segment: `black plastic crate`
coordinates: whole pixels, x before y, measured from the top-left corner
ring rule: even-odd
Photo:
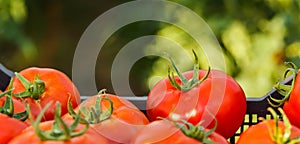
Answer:
[[[255,124],[259,122],[259,117],[262,117],[266,119],[271,119],[271,115],[270,114],[267,110],[268,107],[273,107],[267,102],[268,97],[273,96],[271,97],[278,98],[282,96],[274,89],[272,89],[265,95],[259,98],[247,98],[247,109],[244,121],[239,130],[229,139],[230,143],[234,144],[237,140],[240,134],[244,131],[250,126]],[[13,72],[12,72],[4,67],[4,66],[0,64],[0,90],[4,91],[9,82],[11,77],[13,76]],[[146,114],[146,106],[147,96],[139,96],[141,97],[133,96],[121,96],[124,98],[130,101],[135,105],[143,112]],[[287,84],[291,83],[293,77],[289,77],[282,82],[283,84]],[[81,99],[84,100],[88,98],[90,96],[81,96]]]
[[[240,129],[236,132],[234,136],[232,136],[229,140],[231,144],[234,144],[237,140],[241,133],[247,129],[247,128],[260,122],[259,118],[269,119],[273,118],[272,117],[270,113],[267,109],[269,107],[274,108],[275,111],[277,111],[276,108],[275,108],[269,104],[268,99],[270,97],[276,98],[280,98],[282,97],[275,89],[271,89],[268,93],[261,97],[257,98],[247,98],[247,109],[243,124],[241,125]],[[285,84],[291,84],[293,78],[294,77],[290,76],[280,83]]]

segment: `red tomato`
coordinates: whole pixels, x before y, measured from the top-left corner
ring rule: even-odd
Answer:
[[[250,126],[248,129],[241,134],[239,139],[236,144],[276,144],[291,143],[295,142],[294,140],[300,136],[300,129],[290,124],[288,120],[284,118],[283,121],[278,121],[278,119],[272,120],[265,120],[255,125]],[[299,139],[298,141],[295,143],[299,143]],[[282,113],[284,112],[281,109]],[[277,126],[276,122],[277,123],[279,124]]]
[[[67,106],[68,98],[70,97],[72,104],[74,108],[80,103],[80,95],[77,89],[71,80],[63,73],[57,70],[48,68],[42,68],[32,67],[22,70],[19,74],[28,80],[23,80],[23,84],[19,79],[19,77],[15,77],[13,83],[13,93],[16,95],[20,94],[27,97],[22,97],[26,102],[30,104],[31,112],[35,118],[39,114],[42,108],[48,103],[52,101],[53,102],[50,108],[46,112],[42,120],[53,120],[54,116],[53,112],[55,108],[55,104],[58,100],[62,105],[62,114],[67,113]],[[20,101],[22,99],[16,98]]]
[[[82,111],[86,111],[83,109],[86,109],[90,112],[82,116],[92,125],[89,125],[102,135],[109,139],[110,139],[110,143],[130,143],[131,140],[140,129],[144,125],[150,123],[146,117],[137,107],[127,100],[112,94],[100,94],[102,95],[97,95],[90,97],[80,104],[75,110],[75,112]],[[98,101],[101,107],[99,111],[101,112],[98,116],[98,121],[90,117],[92,110],[93,109],[97,110],[96,106],[97,104],[97,99],[101,99],[99,98],[103,99]],[[64,119],[71,119],[72,117],[68,114],[64,115]],[[111,107],[112,103],[112,115],[109,111]],[[106,97],[109,100],[105,100]],[[102,119],[101,116],[105,116]]]
[[[276,124],[274,120],[269,120],[267,121],[261,122],[248,128],[245,132],[242,133],[237,143],[238,144],[247,144],[251,143],[256,144],[262,143],[260,144],[275,144],[275,143],[272,139],[270,131],[271,128],[273,132],[275,131],[274,128]],[[291,130],[291,137],[292,139],[297,137],[300,136],[300,129],[296,128],[298,127],[293,126]],[[280,133],[282,134],[283,130],[284,132],[285,127],[283,123],[284,122],[279,121],[278,125]]]
[[[292,72],[294,77],[293,80],[292,85],[284,85],[280,83],[278,83],[275,87],[284,97],[281,99],[277,99],[271,98],[274,102],[274,99],[276,103],[276,101],[279,103],[273,104],[275,103],[271,103],[271,105],[276,106],[274,107],[283,105],[283,109],[287,116],[290,120],[292,124],[298,127],[300,127],[300,115],[299,117],[300,109],[300,71],[297,70],[299,69],[293,68],[295,69],[290,68],[286,71],[288,72],[290,71]]]
[[[132,144],[151,144],[184,144],[182,143],[191,144],[201,144],[203,141],[198,140],[185,135],[180,129],[180,128],[176,126],[173,122],[166,120],[156,120],[147,125],[139,131],[137,135],[135,137],[132,142]],[[210,139],[209,140],[219,144],[228,144],[228,143],[225,138],[218,134],[214,132],[210,134],[206,140]],[[195,136],[198,136],[202,134],[198,133],[199,134]],[[209,130],[205,130],[206,132]]]
[[[74,137],[69,140],[65,141],[61,140],[44,140],[42,141],[35,132],[34,128],[31,126],[27,128],[22,132],[22,133],[12,139],[8,144],[22,144],[26,143],[31,144],[94,144],[98,143],[105,144],[109,144],[107,140],[93,129],[91,128],[90,128],[82,135]],[[39,128],[42,130],[50,130],[52,127],[54,121],[46,121],[39,124]],[[75,129],[75,131],[79,131],[85,128],[85,125],[79,124]],[[69,125],[74,122],[72,121],[65,121],[67,125]]]
[[[173,119],[184,119],[194,124],[196,124],[203,120],[203,126],[208,126],[207,128],[211,129],[215,125],[214,120],[214,116],[217,120],[218,124],[216,132],[227,138],[233,136],[242,123],[246,112],[246,98],[243,90],[237,82],[233,78],[221,71],[217,70],[211,70],[208,75],[207,78],[200,82],[199,79],[203,79],[208,71],[204,70],[197,70],[184,72],[182,75],[189,81],[185,82],[176,75],[174,79],[166,78],[158,82],[151,90],[148,96],[147,105],[147,114],[150,120],[153,121],[157,119],[157,117],[171,117]],[[178,84],[182,89],[175,88],[172,81]],[[199,81],[197,83],[190,84],[194,81]],[[195,72],[198,72],[198,78]]]
[[[21,133],[27,126],[27,124],[23,123],[23,122],[16,119],[10,117],[4,114],[0,113],[0,144],[7,144],[9,140],[10,140],[14,137]]]

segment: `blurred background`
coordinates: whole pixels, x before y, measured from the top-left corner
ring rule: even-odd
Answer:
[[[253,0],[249,1],[229,0],[172,0],[172,1],[185,6],[191,9],[203,18],[208,24],[216,36],[222,48],[226,61],[226,73],[230,75],[236,79],[245,91],[247,97],[258,97],[267,93],[275,83],[282,80],[283,73],[286,68],[284,62],[292,62],[300,67],[300,0]],[[48,67],[59,69],[71,77],[72,73],[72,63],[75,50],[78,42],[81,36],[90,23],[96,18],[106,11],[120,4],[127,2],[126,0],[91,0],[87,1],[81,0],[66,1],[56,0],[46,0],[42,1],[34,0],[0,0],[0,62],[11,70],[18,71],[31,66]],[[107,88],[109,92],[114,93],[111,82],[111,68],[114,58],[123,46],[132,40],[145,35],[159,35],[167,37],[175,41],[188,50],[195,48],[197,44],[187,33],[173,25],[156,21],[142,21],[127,25],[117,31],[111,36],[102,49],[98,57],[96,69],[96,81],[98,89]],[[132,66],[129,77],[131,88],[136,95],[147,95],[151,87],[160,79],[167,76],[167,68],[169,64],[167,60],[156,56],[148,56],[139,60]],[[184,59],[177,64],[181,71],[192,70],[192,65],[185,65]],[[200,67],[206,70],[208,65],[202,55],[200,55]],[[176,15],[184,21],[184,15],[176,11]],[[173,59],[180,59],[180,52],[177,58]]]

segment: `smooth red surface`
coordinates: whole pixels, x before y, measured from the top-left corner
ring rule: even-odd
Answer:
[[[141,129],[133,140],[132,144],[160,144],[185,144],[183,143],[190,144],[201,144],[201,142],[195,139],[188,137],[177,127],[172,122],[165,120],[156,120],[158,121],[154,121],[147,125],[142,129]],[[211,140],[219,144],[228,144],[228,143],[225,138],[220,135],[216,133],[212,133],[209,137]]]
[[[289,98],[284,104],[283,109],[289,119],[291,123],[292,124],[298,127],[300,127],[300,94],[300,73],[299,71],[296,77],[295,82],[295,83]]]
[[[21,133],[27,126],[28,125],[23,122],[18,120],[10,117],[1,113],[0,114],[0,144],[5,144],[14,137]]]

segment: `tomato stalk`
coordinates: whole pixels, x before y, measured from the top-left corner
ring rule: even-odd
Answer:
[[[289,68],[285,71],[284,75],[284,79],[286,79],[289,73],[291,72],[292,74],[293,79],[291,85],[286,85],[279,82],[273,87],[278,91],[278,93],[282,95],[284,97],[277,99],[279,98],[274,98],[270,96],[269,99],[267,99],[270,105],[274,107],[278,107],[283,105],[289,98],[295,83],[298,70],[295,64],[291,63],[286,63],[292,67],[290,68]]]
[[[179,70],[175,64],[174,60],[169,56],[170,62],[171,60],[172,67],[173,67],[181,82],[181,84],[180,84],[175,80],[175,76],[173,72],[172,73],[169,66],[168,71],[168,77],[173,87],[184,92],[186,92],[190,90],[195,87],[202,82],[207,78],[209,73],[210,73],[210,67],[209,67],[207,72],[204,77],[202,77],[199,81],[199,64],[198,57],[194,50],[192,51],[195,58],[195,61],[193,71],[193,77],[190,79],[185,78],[181,72]]]
[[[12,117],[21,121],[25,121],[28,117],[28,114],[26,110],[23,112],[18,113],[14,114],[14,104],[12,98],[12,80],[11,80],[7,90],[0,94],[0,98],[4,96],[7,96],[5,97],[6,99],[4,104],[3,107],[0,107],[0,113],[4,114],[10,117]]]
[[[80,107],[79,113],[80,112],[82,112],[83,118],[80,118],[91,124],[96,124],[108,119],[109,119],[112,114],[113,110],[113,104],[112,100],[107,97],[104,97],[106,93],[105,92],[106,90],[104,89],[100,91],[99,90],[98,96],[95,102],[95,106],[91,106],[90,110],[86,107]],[[68,102],[68,113],[74,118],[75,115],[76,117],[76,113],[74,111],[70,102]],[[101,104],[103,100],[105,100],[109,102],[109,106],[107,110],[106,108],[104,112],[102,109],[102,105]]]
[[[74,123],[73,123],[69,126],[65,123],[61,117],[61,106],[59,102],[56,103],[55,116],[54,121],[51,129],[47,131],[43,130],[40,129],[39,126],[42,118],[46,110],[50,107],[51,103],[49,103],[43,108],[41,112],[38,116],[34,122],[33,117],[31,113],[30,112],[30,107],[28,104],[26,108],[29,114],[29,117],[36,134],[42,141],[48,140],[65,141],[72,139],[74,137],[76,137],[84,134],[89,128],[89,125],[86,121],[85,126],[85,128],[79,131],[74,131],[77,126],[78,126],[80,118],[80,112],[76,117]]]
[[[292,126],[289,120],[282,109],[283,108],[278,108],[278,111],[281,113],[283,121],[285,128],[283,132],[279,128],[279,123],[278,125],[279,120],[279,116],[276,113],[272,108],[268,108],[268,109],[273,117],[275,121],[275,132],[273,132],[271,127],[269,125],[268,129],[269,129],[272,140],[274,142],[277,144],[292,144],[299,143],[300,141],[300,137],[294,139],[290,139],[291,135],[291,132]]]
[[[16,94],[13,95],[16,97],[21,98],[30,97],[34,99],[35,100],[39,100],[41,95],[44,93],[45,89],[45,82],[42,80],[40,80],[38,75],[36,75],[34,80],[32,84],[30,81],[29,81],[24,77],[20,74],[16,72],[15,73],[16,77],[17,77],[25,88],[26,90],[23,92]]]
[[[209,140],[209,136],[216,130],[217,126],[217,120],[215,126],[211,129],[207,131],[204,127],[200,126],[201,122],[196,125],[194,125],[185,120],[181,120],[182,123],[176,122],[175,123],[176,126],[179,127],[182,132],[187,136],[195,139],[205,144],[210,144],[214,143],[210,138]]]

